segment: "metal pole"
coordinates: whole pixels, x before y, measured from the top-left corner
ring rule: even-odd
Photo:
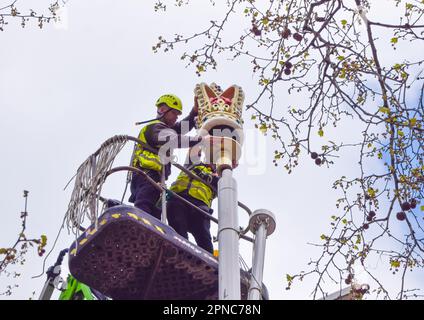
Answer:
[[[50,300],[55,288],[55,282],[56,278],[60,275],[61,271],[61,269],[60,265],[56,265],[54,266],[49,268],[47,272],[47,279],[41,293],[40,292],[39,300]],[[60,254],[58,259],[60,261],[59,259],[63,259]],[[67,248],[66,251],[67,253]]]
[[[48,278],[45,284],[39,297],[39,300],[50,300],[51,297],[55,288],[52,282],[52,279]]]
[[[251,232],[255,234],[255,239],[253,248],[252,269],[252,276],[250,280],[250,285],[248,293],[248,300],[259,300],[262,296],[262,284],[264,264],[265,254],[266,238],[275,231],[276,225],[274,214],[268,210],[264,209],[258,209],[251,214],[249,220],[249,228]]]
[[[240,279],[239,254],[239,239],[237,207],[237,184],[235,180],[232,176],[232,169],[224,169],[218,183],[218,230],[219,252],[219,300],[241,300]]]
[[[262,293],[262,284],[264,264],[265,253],[266,239],[267,235],[266,231],[266,227],[263,222],[259,227],[256,233],[253,251],[252,276],[249,289],[248,300],[260,300]]]

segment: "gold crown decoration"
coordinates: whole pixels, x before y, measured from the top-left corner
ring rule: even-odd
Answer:
[[[214,136],[215,140],[211,140],[203,146],[208,163],[216,163],[219,173],[226,168],[235,168],[241,155],[241,146],[243,142],[243,130],[242,109],[244,101],[244,93],[241,87],[233,85],[224,91],[215,83],[208,85],[204,83],[196,84],[194,92],[198,103],[198,107],[197,127],[201,136],[209,135]]]
[[[204,83],[201,83],[196,85],[194,92],[197,98],[199,109],[197,123],[198,128],[203,128],[208,131],[216,125],[226,125],[235,129],[242,129],[242,109],[245,95],[241,87],[233,85],[224,91],[214,83],[208,85]],[[214,119],[216,121],[210,121]]]
[[[217,96],[221,95],[223,92],[220,86],[219,86],[215,83],[211,83],[211,85],[209,86],[214,92]]]

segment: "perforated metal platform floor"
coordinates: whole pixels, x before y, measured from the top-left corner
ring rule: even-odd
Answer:
[[[212,299],[218,299],[218,261],[212,255],[181,237],[171,228],[143,211],[131,206],[116,206],[107,210],[99,219],[97,231],[92,225],[72,245],[70,249],[69,268],[71,273],[75,278],[113,299],[149,299],[153,300]],[[242,299],[247,299],[248,283],[248,273],[241,270],[241,285]]]

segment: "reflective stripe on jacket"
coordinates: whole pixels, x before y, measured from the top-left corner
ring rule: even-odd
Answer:
[[[152,152],[143,148],[141,144],[137,144],[136,148],[134,153],[133,166],[136,167],[158,171],[160,172],[162,169],[162,164],[159,155]],[[145,133],[149,126],[158,123],[162,122],[159,120],[153,120],[141,129],[138,139],[147,145],[149,145],[146,140]],[[153,146],[150,147],[154,149]]]
[[[174,183],[171,185],[170,190],[177,193],[181,193],[188,190],[188,194],[194,198],[199,200],[205,203],[209,208],[211,205],[211,203],[215,195],[211,188],[201,182],[190,177],[185,173],[181,172]],[[207,175],[212,175],[213,171],[210,167],[203,165],[196,165],[192,167],[191,166],[190,171],[192,171],[196,169]]]

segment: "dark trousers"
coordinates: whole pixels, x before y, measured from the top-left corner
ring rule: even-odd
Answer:
[[[131,195],[128,201],[134,203],[134,206],[150,214],[156,218],[160,220],[161,218],[161,209],[156,207],[156,202],[160,199],[161,192],[154,187],[143,175],[134,173],[132,177],[130,188]],[[144,170],[155,182],[160,182],[161,178],[159,172],[151,170]]]
[[[210,230],[210,220],[206,218],[198,211],[175,197],[172,197],[167,203],[167,217],[170,226],[174,228],[176,232],[187,239],[188,239],[188,231],[192,234],[198,246],[213,254],[213,248]],[[179,194],[183,197],[201,209],[211,214],[211,209],[201,201],[191,197],[191,196],[184,194]]]

